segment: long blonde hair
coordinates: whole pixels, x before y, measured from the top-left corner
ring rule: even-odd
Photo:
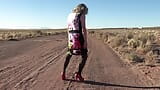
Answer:
[[[86,5],[82,3],[82,4],[77,5],[73,10],[72,12],[75,13],[77,13],[86,14],[84,15],[88,14],[88,9]]]

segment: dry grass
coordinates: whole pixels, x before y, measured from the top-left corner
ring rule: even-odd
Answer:
[[[129,62],[133,62],[137,63],[142,62],[140,63],[145,62],[143,63],[155,62],[154,55],[150,53],[152,53],[152,49],[156,47],[151,44],[160,44],[160,31],[156,29],[157,30],[151,29],[131,29],[133,30],[127,29],[118,29],[106,30],[102,29],[104,30],[95,30],[89,33],[91,34],[98,39],[103,41],[106,44],[110,45],[115,51],[121,55],[123,59],[127,59]]]
[[[37,30],[39,29],[35,30],[27,29],[29,30],[0,30],[0,40],[13,40],[17,41],[29,38],[39,37],[44,36],[56,35],[60,33],[64,33],[67,31],[65,30]]]

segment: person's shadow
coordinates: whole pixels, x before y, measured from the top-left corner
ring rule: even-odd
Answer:
[[[145,87],[141,86],[136,86],[124,85],[114,84],[102,82],[100,82],[89,80],[79,81],[72,79],[66,79],[66,81],[77,82],[86,84],[95,85],[101,86],[105,86],[108,87],[106,86],[110,87],[108,86],[117,87],[131,88],[144,89],[160,89],[160,85],[159,87],[147,87],[143,86]]]

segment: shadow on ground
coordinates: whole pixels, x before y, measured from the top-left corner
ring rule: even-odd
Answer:
[[[79,81],[72,79],[66,79],[66,81],[75,82],[77,82],[87,84],[94,85],[103,86],[110,87],[108,86],[115,87],[120,87],[131,88],[144,89],[160,89],[160,85],[159,87],[152,87],[154,86],[150,87],[137,86],[125,85],[114,84],[102,82],[93,81],[91,80]]]

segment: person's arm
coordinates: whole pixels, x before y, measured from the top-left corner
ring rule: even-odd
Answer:
[[[82,15],[80,19],[81,19],[82,31],[82,32],[84,39],[84,46],[82,47],[87,48],[87,33],[86,24],[85,15]]]

